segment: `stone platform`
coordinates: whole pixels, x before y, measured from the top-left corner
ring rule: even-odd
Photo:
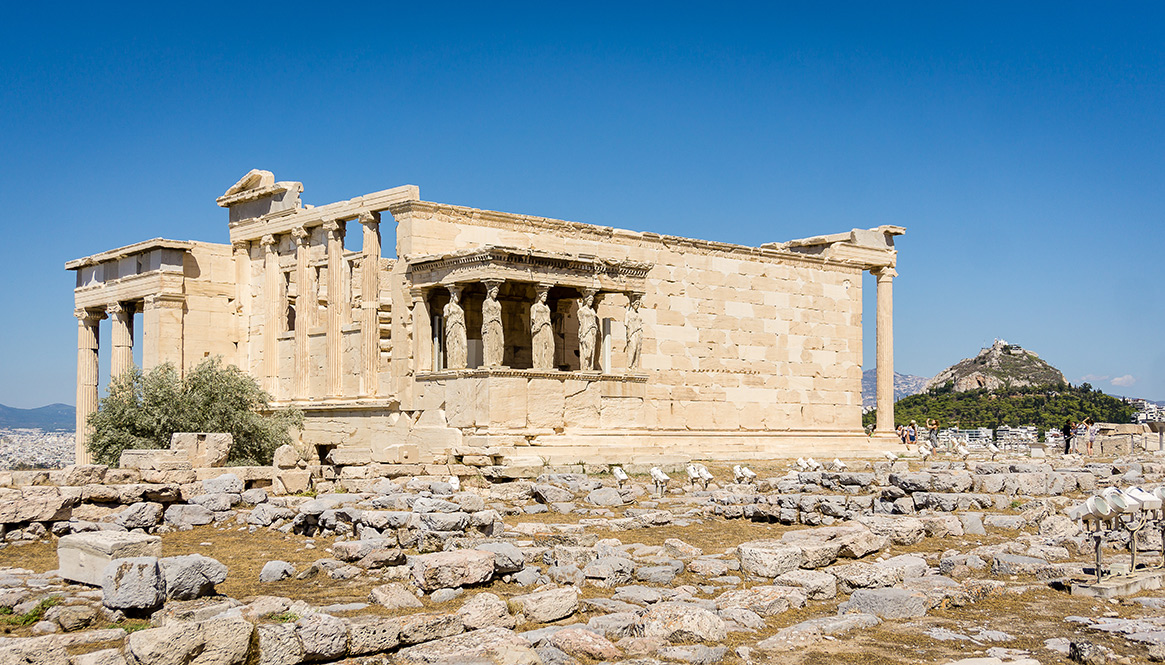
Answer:
[[[1110,577],[1099,583],[1072,583],[1071,588],[1071,595],[1093,597],[1107,599],[1134,595],[1143,591],[1154,590],[1162,588],[1162,582],[1165,577],[1165,571],[1142,571],[1135,574]]]
[[[116,559],[147,556],[161,557],[161,536],[115,531],[97,531],[72,534],[61,537],[58,542],[59,575],[65,579],[97,586],[102,585],[102,574],[107,564]]]

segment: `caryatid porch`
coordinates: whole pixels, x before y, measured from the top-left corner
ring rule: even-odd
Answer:
[[[411,260],[406,268],[412,296],[416,371],[418,378],[430,373],[453,373],[519,370],[556,373],[575,372],[611,375],[637,375],[643,324],[638,313],[650,264],[501,247],[486,247],[435,257],[422,257]],[[603,299],[625,301],[623,318],[626,328],[622,353],[612,353],[612,317],[601,318],[596,310]],[[613,358],[623,357],[617,368]]]

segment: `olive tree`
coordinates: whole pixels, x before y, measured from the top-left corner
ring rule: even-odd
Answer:
[[[167,449],[174,432],[223,432],[232,434],[233,443],[228,460],[231,464],[270,464],[275,449],[291,441],[290,430],[303,428],[303,413],[296,409],[270,409],[271,398],[254,379],[233,365],[224,365],[218,356],[202,362],[182,378],[171,363],[160,365],[146,372],[133,368],[111,382],[107,396],[100,401],[98,410],[89,416],[88,423],[92,432],[88,447],[95,461],[116,466],[123,449]]]

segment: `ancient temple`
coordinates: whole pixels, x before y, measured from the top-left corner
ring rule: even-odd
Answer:
[[[313,208],[300,202],[303,186],[255,169],[216,199],[229,213],[229,244],[155,239],[68,262],[66,268],[76,272],[75,312],[78,319],[77,462],[87,460],[85,417],[97,407],[100,321],[110,319],[111,371],[116,376],[132,365],[137,342],[146,368],[168,361],[183,371],[216,354],[254,375],[279,405],[296,405],[308,418],[299,440],[307,457],[344,465],[443,460],[451,455],[551,462],[612,461],[671,455],[726,459],[764,456],[858,454],[880,449],[893,428],[892,282],[901,227],[888,226],[750,247],[422,201],[417,186],[399,187]],[[862,272],[877,276],[878,427],[872,439],[861,428]],[[395,237],[395,251],[384,251],[384,236]],[[141,312],[141,330],[134,330],[134,313]]]

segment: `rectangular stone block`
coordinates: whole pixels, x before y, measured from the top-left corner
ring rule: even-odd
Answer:
[[[102,574],[107,564],[116,559],[146,556],[162,557],[161,536],[112,531],[97,531],[66,535],[60,538],[58,544],[59,573],[62,578],[73,581],[100,587]]]

